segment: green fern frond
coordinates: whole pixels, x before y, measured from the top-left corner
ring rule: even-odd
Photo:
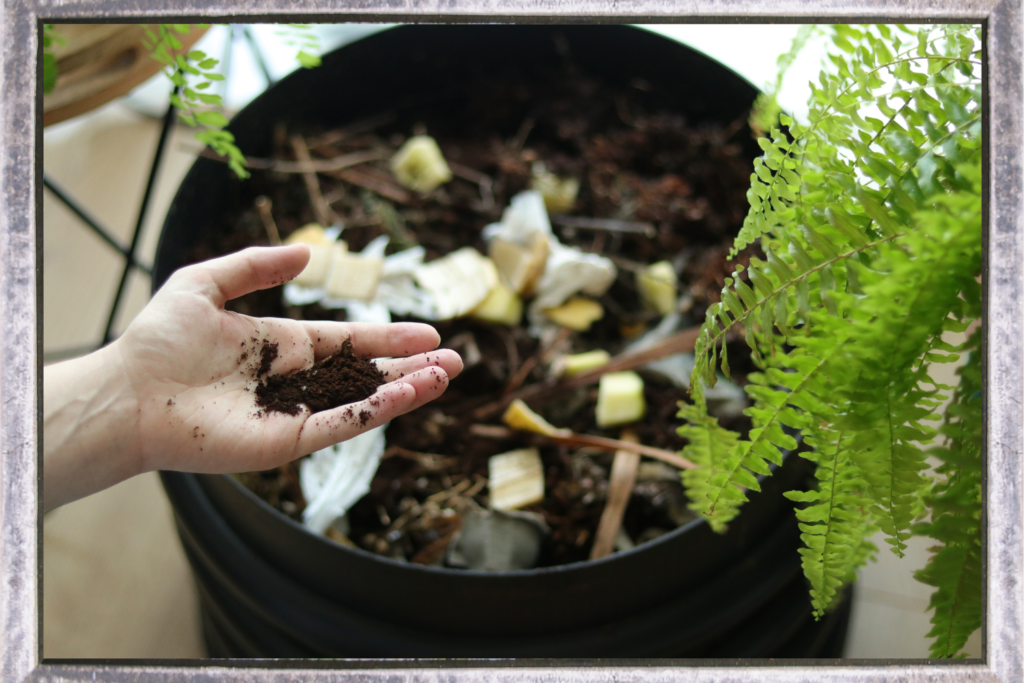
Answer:
[[[958,371],[961,378],[941,431],[946,440],[945,445],[931,449],[930,454],[940,459],[942,463],[936,470],[940,478],[925,501],[932,509],[932,521],[915,527],[915,533],[936,539],[942,544],[931,549],[935,553],[926,567],[914,574],[918,580],[937,589],[932,596],[929,609],[934,610],[928,637],[933,638],[930,656],[943,658],[954,657],[964,646],[969,637],[982,624],[982,540],[981,535],[982,483],[982,379],[980,358],[981,330],[979,326],[965,345],[970,351],[967,363]]]
[[[759,240],[766,257],[736,269],[722,290],[720,303],[710,307],[697,340],[691,390],[695,405],[680,414],[693,423],[681,431],[691,440],[687,456],[703,466],[685,474],[693,509],[719,523],[735,516],[746,494],[794,442],[789,431],[798,429],[812,450],[803,455],[816,463],[817,489],[789,495],[804,506],[798,511],[803,541],[803,564],[816,614],[821,615],[876,549],[865,539],[880,528],[898,556],[929,502],[947,491],[928,477],[924,449],[937,433],[931,425],[949,389],[930,379],[931,365],[956,360],[958,350],[942,341],[942,332],[962,328],[980,315],[981,217],[979,27],[928,27],[914,33],[898,27],[834,27],[831,67],[812,88],[810,120],[805,127],[780,116],[789,131],[758,140],[765,152],[751,175],[750,210],[735,249]],[[723,431],[704,412],[704,385],[714,385],[719,365],[728,377],[724,340],[728,332],[741,332],[761,372],[748,376],[753,428],[745,439]],[[945,581],[936,598],[936,635],[949,625],[947,604],[962,610],[960,594],[949,585],[946,565],[973,561],[973,547],[959,545],[942,556],[929,580]]]
[[[817,489],[805,492],[793,491],[785,494],[788,499],[807,505],[797,511],[804,547],[800,551],[804,572],[811,586],[811,599],[815,617],[822,616],[845,585],[854,579],[856,570],[874,556],[878,549],[865,538],[875,530],[861,493],[866,486],[859,469],[850,458],[850,449],[842,434],[822,430],[815,436],[806,438],[813,448],[808,457],[817,463],[815,475],[819,483]]]
[[[707,414],[703,405],[680,404],[679,416],[688,422],[678,429],[679,435],[690,441],[681,454],[701,467],[683,470],[681,474],[683,484],[691,501],[689,508],[706,518],[714,531],[721,533],[727,529],[727,524],[734,519],[746,498],[739,489],[731,488],[720,495],[716,511],[711,511],[711,503],[708,492],[721,490],[711,482],[718,477],[719,470],[734,447],[739,435],[718,425],[717,419]]]

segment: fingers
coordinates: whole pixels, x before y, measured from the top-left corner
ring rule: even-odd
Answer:
[[[376,393],[368,399],[308,416],[299,435],[295,456],[299,457],[351,438],[370,429],[383,425],[396,417],[419,407],[443,394],[448,385],[448,376],[442,367],[430,366],[405,376],[402,380],[388,383],[379,387]]]
[[[452,379],[460,373],[463,367],[461,357],[455,352],[449,349],[440,349],[435,351],[420,354],[406,358],[397,358],[374,361],[375,365],[385,374],[385,378],[389,381],[398,381],[424,368],[432,366],[439,367],[444,370],[448,379]]]
[[[239,252],[184,268],[175,274],[179,279],[198,287],[219,307],[229,300],[237,298],[254,291],[269,288],[289,281],[301,272],[308,262],[310,253],[308,246],[301,244],[279,247],[252,247]]]
[[[354,353],[361,357],[382,357],[407,356],[432,350],[440,343],[440,337],[435,329],[430,325],[421,323],[344,323],[325,321],[304,321],[303,324],[314,346],[315,359],[319,360],[340,350],[343,342],[347,339],[351,339]]]

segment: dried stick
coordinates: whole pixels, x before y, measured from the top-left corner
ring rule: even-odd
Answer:
[[[318,147],[324,145],[331,145],[354,136],[369,132],[394,120],[395,116],[394,112],[390,112],[357,121],[337,129],[330,131],[310,140],[310,147]]]
[[[394,457],[399,457],[416,462],[427,470],[435,471],[444,469],[458,463],[458,458],[452,457],[447,457],[436,454],[418,452],[409,450],[396,445],[391,445],[385,451],[382,456],[382,460]]]
[[[508,144],[508,149],[511,155],[518,155],[522,149],[527,139],[535,124],[534,117],[527,117],[521,124],[515,136]]]
[[[323,226],[328,226],[335,222],[332,218],[333,212],[325,201],[315,172],[309,171],[303,173],[303,178],[319,223]],[[305,164],[312,163],[308,148],[301,135],[293,135],[290,139],[292,147],[299,162]]]
[[[695,469],[697,465],[673,452],[639,444],[633,444],[620,440],[597,436],[572,433],[572,436],[558,436],[546,437],[557,443],[573,446],[588,446],[610,451],[624,450],[636,453],[663,462],[679,469]]]
[[[449,161],[448,166],[453,175],[460,177],[470,182],[476,183],[479,187],[482,202],[481,207],[485,210],[489,210],[493,209],[495,205],[493,191],[493,180],[487,175],[469,167]]]
[[[355,186],[370,190],[388,199],[403,204],[410,204],[413,200],[412,195],[402,189],[354,169],[349,168],[331,172],[327,174]]]
[[[525,381],[529,374],[536,366],[538,362],[538,355],[533,355],[527,359],[511,378],[508,383],[505,390],[506,394],[509,394],[516,390]]]
[[[387,158],[390,154],[384,150],[367,150],[342,155],[328,159],[294,162],[250,157],[246,157],[246,166],[253,169],[266,170],[283,173],[293,174],[314,172],[319,173],[327,173],[344,169]],[[227,158],[219,155],[208,148],[198,152],[198,156],[227,163]],[[184,149],[190,149],[187,145]]]
[[[595,230],[612,232],[637,233],[649,237],[654,237],[656,233],[655,225],[647,222],[635,222],[612,219],[605,219],[559,215],[551,216],[551,222],[570,228]]]
[[[596,560],[610,555],[622,524],[624,513],[635,485],[640,457],[637,453],[619,449],[615,454],[609,479],[608,497],[599,522],[589,559]],[[628,442],[637,442],[637,436],[632,430],[624,429],[621,435],[622,440]]]
[[[607,451],[625,450],[655,459],[680,469],[692,469],[698,467],[693,463],[671,451],[611,438],[575,433],[568,430],[559,430],[559,435],[542,434],[538,432],[526,432],[555,443],[578,447],[591,447]],[[483,438],[502,439],[509,438],[519,431],[495,425],[473,424],[470,428],[470,433]]]
[[[278,246],[282,244],[279,233],[272,215],[272,203],[270,199],[262,195],[255,200],[255,205],[259,213],[262,222],[267,233],[269,242],[274,246]]]

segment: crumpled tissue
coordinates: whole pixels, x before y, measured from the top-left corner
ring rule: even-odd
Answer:
[[[370,430],[339,444],[317,451],[301,462],[299,470],[300,486],[308,503],[303,513],[303,521],[306,527],[318,534],[323,534],[334,521],[345,514],[357,501],[369,492],[371,482],[385,449],[384,425]]]

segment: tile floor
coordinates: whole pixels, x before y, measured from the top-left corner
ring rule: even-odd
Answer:
[[[155,474],[148,474],[49,513],[43,521],[43,651],[46,658],[190,658],[205,656],[199,632],[196,594],[174,530],[170,509]],[[44,169],[124,242],[128,241],[159,130],[159,122],[137,114],[116,103],[44,132]],[[44,352],[49,356],[98,342],[121,269],[120,260],[47,192],[44,196]],[[906,558],[899,560],[885,549],[878,562],[863,571],[856,596],[846,656],[858,658],[914,658],[927,656],[928,588],[912,580],[912,571],[925,563],[927,540],[915,539]],[[195,156],[188,131],[175,131],[163,164],[142,240],[141,259],[151,263],[162,219],[177,186]],[[116,328],[122,329],[147,301],[149,289],[147,276],[134,276]],[[980,653],[980,636],[976,633],[966,649],[977,657]]]

